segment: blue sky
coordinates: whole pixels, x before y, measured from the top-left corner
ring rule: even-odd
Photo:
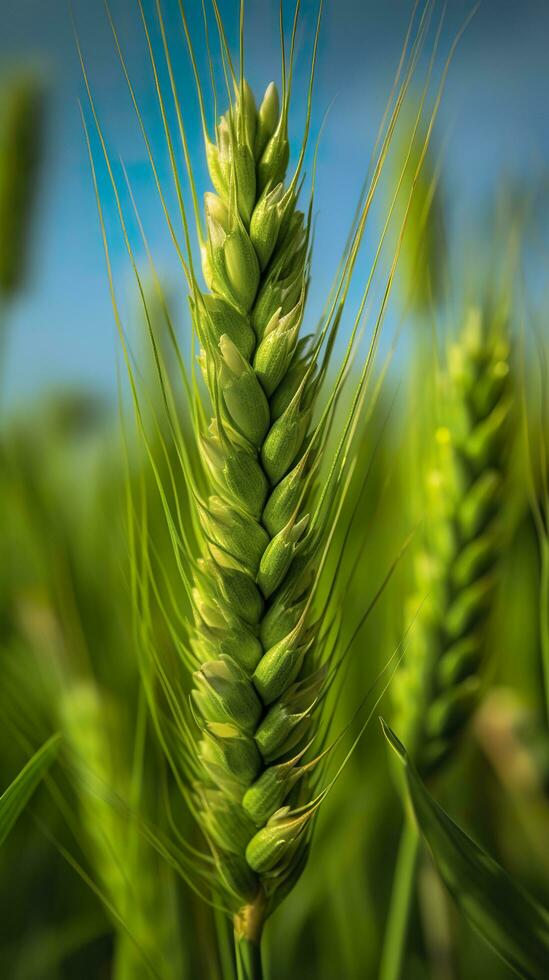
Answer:
[[[83,88],[67,6],[63,0],[1,0],[0,60],[24,58],[39,63],[49,87],[48,143],[34,243],[29,289],[11,312],[7,370],[8,398],[17,402],[57,382],[84,383],[111,393],[115,387],[116,342],[93,192],[78,105]],[[452,65],[438,128],[439,144],[444,146],[445,193],[461,223],[478,228],[480,216],[503,176],[539,174],[549,159],[549,66],[549,4],[544,0],[484,0],[461,44]],[[320,46],[313,133],[317,132],[322,114],[335,96],[323,138],[318,170],[318,225],[312,294],[318,304],[330,270],[334,270],[398,58],[411,5],[403,0],[326,0]],[[124,159],[160,267],[168,270],[175,290],[185,287],[167,240],[142,141],[131,108],[101,0],[74,0],[76,21],[110,152]],[[155,146],[162,178],[168,180],[167,159],[162,150],[145,42],[136,0],[113,0],[112,8],[143,112]],[[249,0],[247,24],[247,75],[259,91],[278,71],[277,1]],[[195,101],[174,0],[165,0],[173,53],[201,186],[206,187]],[[440,62],[471,7],[462,0],[449,0],[439,57]],[[113,251],[121,294],[131,296],[131,277],[115,235]],[[299,46],[305,54],[311,37],[316,3],[304,0]],[[200,7],[199,0],[186,0],[193,29],[199,37]],[[220,3],[234,39],[236,0]],[[302,57],[298,88],[307,65]]]

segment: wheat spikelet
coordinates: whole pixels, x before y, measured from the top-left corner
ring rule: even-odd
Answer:
[[[497,565],[504,543],[502,514],[505,496],[506,446],[509,435],[509,350],[504,328],[491,330],[479,310],[471,310],[458,344],[451,349],[449,386],[451,394],[447,400],[448,424],[436,429],[436,467],[429,473],[425,517],[425,543],[417,557],[415,573],[417,591],[408,604],[411,618],[417,613],[405,658],[394,682],[395,722],[423,771],[430,772],[445,760],[477,701],[480,687],[479,669],[483,651],[485,624],[497,578]]]

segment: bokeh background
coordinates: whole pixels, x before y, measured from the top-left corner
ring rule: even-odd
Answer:
[[[96,209],[78,103],[84,92],[71,21],[65,4],[3,0],[0,57],[5,65],[19,61],[35,63],[47,90],[46,148],[33,236],[31,275],[26,290],[11,313],[5,393],[11,404],[33,395],[54,381],[88,384],[111,397],[115,388],[116,339],[114,335]],[[543,0],[483,0],[457,51],[447,85],[439,130],[448,208],[462,234],[485,234],[489,212],[501,181],[543,180],[549,140],[546,108],[549,92],[546,62],[549,11]],[[323,136],[319,165],[317,238],[315,268],[320,283],[330,270],[343,241],[389,91],[408,22],[410,4],[392,0],[382,3],[341,1],[326,4],[315,100],[315,133],[327,108],[333,104]],[[159,259],[168,270],[177,269],[158,217],[145,149],[133,114],[102,2],[75,3],[73,13],[111,152],[122,156],[138,193],[140,206],[153,244],[163,249]],[[148,125],[160,145],[160,131],[139,11],[125,0],[114,0],[112,8]],[[248,6],[248,75],[258,91],[277,72],[279,60],[277,12],[269,0],[258,0]],[[439,60],[472,8],[465,0],[449,0]],[[193,92],[176,11],[167,7],[176,49],[180,50],[179,78]],[[186,103],[194,158],[200,170],[202,156],[194,96],[190,93]],[[304,47],[313,29],[315,4],[306,1],[300,41]],[[191,4],[189,14],[196,30],[201,24],[200,5]],[[160,150],[161,173],[166,178],[169,163]],[[220,5],[230,23],[231,2]]]
[[[132,799],[131,758],[143,735],[141,802],[146,819],[159,820],[159,787],[174,793],[143,712],[133,641],[125,502],[125,488],[152,480],[142,451],[127,459],[119,422],[119,399],[130,415],[81,110],[90,129],[117,293],[126,327],[147,379],[143,315],[93,124],[77,48],[81,51],[104,137],[119,182],[138,259],[144,255],[124,178],[126,172],[184,345],[188,332],[186,285],[164,222],[103,1],[0,0],[0,85],[5,107],[20,83],[36,97],[25,140],[32,159],[20,277],[0,299],[1,362],[0,676],[0,786],[7,784],[33,748],[58,727],[96,774],[125,801]],[[548,906],[549,744],[545,727],[539,635],[540,553],[530,510],[529,458],[521,439],[523,389],[533,396],[532,434],[539,438],[538,394],[543,358],[520,354],[533,338],[547,339],[549,8],[545,0],[482,0],[453,56],[425,167],[437,197],[429,219],[441,225],[419,260],[427,266],[428,293],[419,299],[410,285],[419,261],[406,239],[381,344],[378,373],[395,337],[398,342],[379,400],[361,433],[361,459],[371,474],[356,507],[364,542],[342,610],[350,631],[379,589],[415,520],[418,488],[403,477],[403,461],[421,470],[420,441],[431,437],[436,413],[429,400],[433,350],[458,333],[470,307],[503,301],[516,356],[514,420],[506,545],[490,625],[485,700],[437,793],[450,814]],[[141,840],[122,878],[117,872],[125,843],[122,816],[104,792],[82,794],[89,772],[65,767],[24,817],[0,856],[0,974],[14,980],[142,980],[143,964],[125,935],[130,928],[164,980],[230,977],[224,957],[226,930]],[[375,718],[322,810],[313,860],[300,884],[272,920],[267,935],[268,978],[377,977],[402,817],[397,781]],[[312,141],[322,133],[318,158],[315,240],[308,318],[314,325],[343,249],[396,70],[412,6],[402,0],[325,0],[312,119]],[[423,857],[413,909],[404,980],[505,979],[512,975],[455,912],[427,856]],[[411,564],[406,560],[393,576],[360,634],[335,724],[345,724],[401,639]],[[176,205],[138,5],[131,0],[111,0],[111,11],[169,204]],[[270,0],[249,0],[246,21],[246,75],[258,94],[279,71],[278,4]],[[165,0],[166,21],[199,191],[208,189],[195,94],[175,0]],[[413,115],[440,22],[429,107],[451,46],[473,7],[462,0],[437,5],[410,99]],[[360,274],[350,296],[356,305],[383,222],[402,143],[397,140],[369,222]],[[317,4],[303,0],[295,90],[304,96]],[[169,580],[178,583],[159,505],[150,522]],[[231,44],[237,45],[237,2],[220,0]],[[192,35],[202,37],[202,4],[187,3]],[[296,98],[289,126],[299,133],[304,121],[304,99]],[[174,802],[178,830],[193,840],[193,827]],[[145,1],[153,42],[159,44],[152,0]],[[426,232],[411,216],[409,239]],[[418,407],[418,374],[426,402]],[[199,43],[200,71],[208,71]]]

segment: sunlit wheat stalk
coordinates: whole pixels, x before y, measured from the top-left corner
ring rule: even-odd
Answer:
[[[338,366],[328,374],[376,186],[428,25],[427,6],[400,66],[393,105],[386,118],[343,260],[316,332],[300,335],[309,285],[312,195],[303,212],[298,206],[306,155],[321,8],[314,37],[304,136],[294,171],[288,175],[289,151],[288,123],[299,8],[296,4],[288,62],[281,15],[282,98],[271,83],[258,107],[244,77],[243,9],[241,5],[239,70],[234,69],[218,8],[213,2],[229,108],[210,137],[196,61],[183,5],[180,10],[198,91],[210,177],[216,193],[205,194],[205,230],[202,222],[161,5],[155,6],[197,227],[206,292],[201,288],[194,263],[187,212],[155,56],[145,15],[143,21],[184,234],[185,247],[179,245],[114,26],[114,35],[143,134],[166,221],[188,281],[194,334],[200,348],[199,363],[209,398],[202,395],[191,365],[191,380],[180,363],[194,431],[191,442],[183,432],[173,391],[151,328],[151,341],[169,427],[179,460],[174,468],[160,423],[155,429],[169,477],[162,480],[146,429],[143,402],[117,303],[106,238],[105,243],[114,306],[132,386],[138,431],[145,442],[164,505],[178,563],[183,602],[174,593],[156,560],[148,530],[146,498],[128,497],[134,593],[145,684],[157,730],[184,799],[208,844],[202,851],[181,838],[182,873],[189,884],[233,918],[239,977],[261,976],[260,943],[264,922],[297,881],[306,863],[315,817],[338,772],[326,783],[326,767],[337,741],[327,741],[331,711],[325,709],[348,647],[342,647],[338,606],[346,575],[333,547],[334,532],[357,460],[355,442],[413,189],[412,185],[396,248],[384,277],[369,350],[351,377],[350,366],[357,357],[366,304],[380,259],[392,206]],[[117,184],[84,70],[90,104],[129,255],[146,305]],[[165,662],[155,639],[154,610],[163,614],[176,652],[176,662]],[[430,133],[429,126],[416,173],[420,170]],[[336,412],[345,390],[349,408]],[[192,677],[191,699],[185,672]]]

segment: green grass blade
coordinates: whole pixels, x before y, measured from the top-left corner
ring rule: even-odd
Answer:
[[[408,758],[405,748],[387,725],[382,722],[384,734],[404,765],[409,796],[420,831],[431,852],[442,879],[460,911],[482,938],[517,975],[528,980],[542,980],[546,977],[549,960],[549,912],[537,902],[503,870],[497,862],[460,829],[430,794]]]
[[[0,797],[0,846],[2,845],[46,772],[49,768],[58,752],[61,736],[55,734],[36,752],[14,780]]]

